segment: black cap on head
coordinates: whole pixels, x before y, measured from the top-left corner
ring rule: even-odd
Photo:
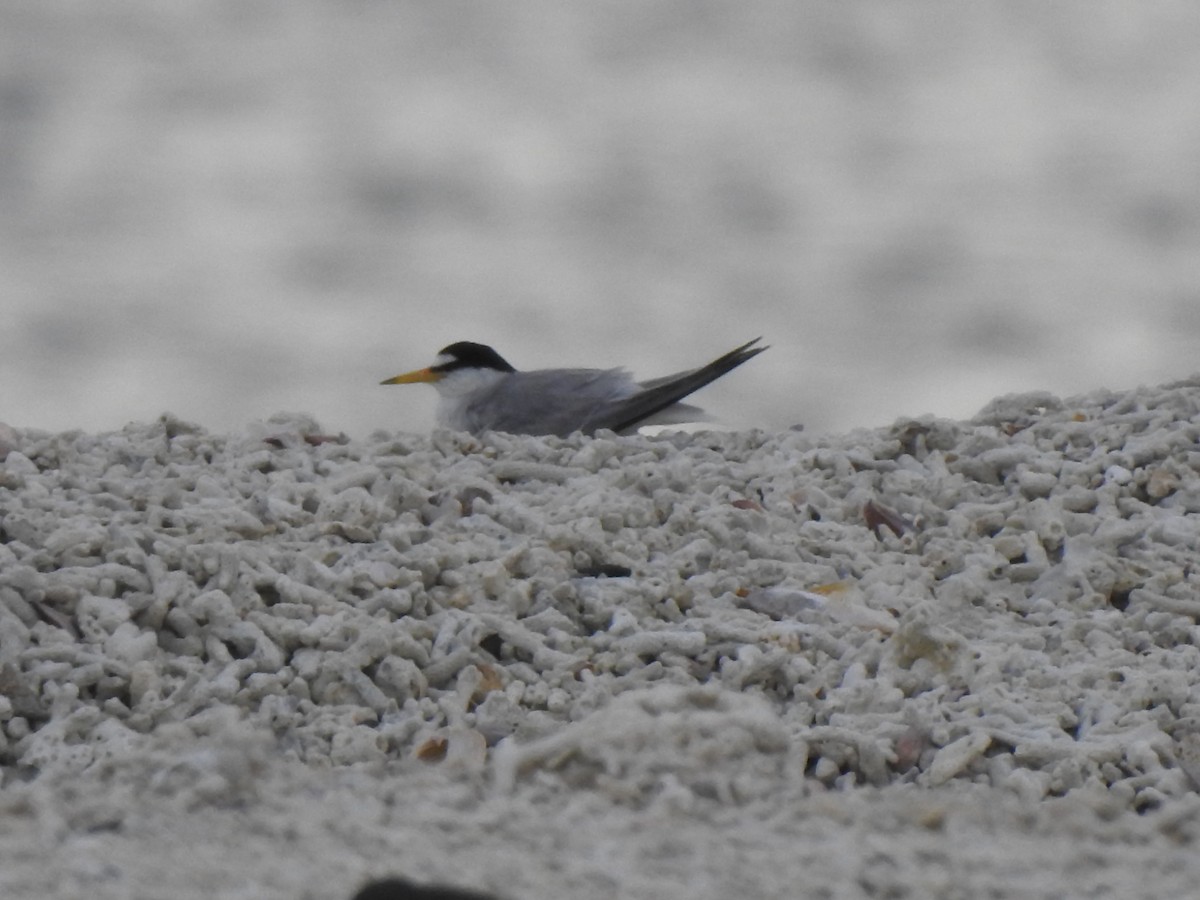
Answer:
[[[517,371],[493,349],[487,345],[468,341],[462,341],[451,344],[439,351],[439,355],[452,357],[449,362],[433,366],[434,371],[443,373],[466,368],[491,369],[502,372],[512,372]]]

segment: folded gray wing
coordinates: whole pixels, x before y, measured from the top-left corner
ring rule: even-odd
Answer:
[[[637,393],[639,386],[627,372],[621,369],[553,369],[513,373],[494,389],[480,396],[466,412],[468,430],[477,433],[490,430],[517,434],[554,435],[565,436],[580,430],[588,431],[587,421],[600,409],[607,409]]]
[[[612,402],[578,427],[589,434],[602,428],[621,433],[629,430],[730,371],[768,348],[753,346],[761,341],[761,337],[746,343],[700,368],[655,379],[642,383],[640,392]]]

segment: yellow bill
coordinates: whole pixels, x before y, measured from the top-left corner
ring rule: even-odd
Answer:
[[[416,370],[387,379],[381,382],[381,384],[399,384],[430,383],[435,382],[444,377],[442,373],[436,371],[430,367]]]

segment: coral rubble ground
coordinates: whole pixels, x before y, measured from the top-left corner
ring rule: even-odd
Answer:
[[[325,437],[312,421],[288,416],[224,437],[171,418],[105,435],[4,430],[0,451],[0,894],[7,898],[348,898],[365,879],[395,874],[522,898],[1187,896],[1200,881],[1200,574],[1200,379],[1166,386],[1059,399],[1045,394],[1001,397],[967,423],[925,418],[843,435],[732,433],[555,439],[377,434],[360,443]]]

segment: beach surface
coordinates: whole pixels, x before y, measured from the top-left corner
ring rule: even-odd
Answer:
[[[969,422],[924,417],[846,434],[738,432],[557,439],[384,434],[350,442],[302,415],[284,415],[225,436],[172,417],[103,434],[0,430],[0,897],[343,900],[370,878],[394,875],[458,885],[513,899],[1189,897],[1200,883],[1200,574],[1200,377],[1170,385],[1060,399],[1045,393],[1000,397]]]

